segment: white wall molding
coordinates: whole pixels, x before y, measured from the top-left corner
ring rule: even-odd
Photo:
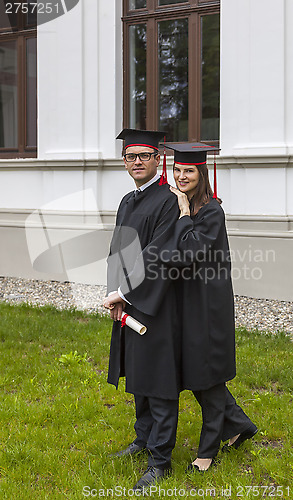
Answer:
[[[109,210],[102,211],[54,210],[42,210],[16,209],[0,209],[0,227],[16,227],[20,228],[31,227],[40,227],[39,223],[35,221],[27,222],[28,217],[33,213],[41,213],[46,221],[46,226],[48,229],[71,230],[101,230],[112,231],[114,228],[116,212]],[[226,219],[229,236],[244,236],[256,238],[278,238],[289,239],[293,238],[293,216],[264,216],[252,215],[248,216],[236,215],[227,215]]]
[[[110,169],[119,169],[125,171],[124,163],[122,158],[101,158],[98,152],[94,158],[90,159],[63,157],[65,158],[39,159],[35,158],[27,159],[0,159],[0,169],[27,169],[54,168],[58,169],[63,168],[87,168]],[[216,156],[217,169],[246,168],[268,168],[272,167],[279,168],[293,168],[293,156],[288,156],[284,155],[278,156]],[[167,167],[172,173],[173,162],[173,157],[167,155]],[[207,161],[208,168],[212,169],[214,160],[213,157],[208,156]],[[162,158],[159,170],[162,166]],[[172,180],[172,174],[169,179]]]
[[[56,210],[34,210],[4,209],[0,209],[0,227],[23,228],[39,228],[43,227],[38,217],[34,218],[29,217],[33,214],[41,214],[42,218],[46,221],[46,228],[49,229],[80,231],[88,231],[99,230],[112,231],[114,227],[116,214],[114,211],[106,211],[102,212],[94,211],[78,211]]]
[[[87,169],[96,169],[100,170],[107,169],[124,169],[123,159],[116,159],[118,158],[104,160],[104,159],[67,159],[49,159],[44,160],[36,159],[10,159],[0,160],[0,170],[11,170],[15,169],[30,170],[50,170],[54,169],[58,170],[63,169],[73,169],[71,170],[80,169],[82,170]]]
[[[269,168],[273,167],[278,168],[285,168],[283,167],[293,168],[293,155],[287,156],[288,155],[272,156],[267,155],[249,156],[247,155],[243,156],[222,156],[216,157],[217,168],[257,168]],[[212,159],[208,159],[208,164],[212,163]]]

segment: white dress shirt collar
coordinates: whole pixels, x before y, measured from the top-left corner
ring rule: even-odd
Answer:
[[[138,190],[142,191],[144,190],[155,182],[160,178],[160,174],[158,172],[153,178],[138,188],[134,189],[137,191]]]

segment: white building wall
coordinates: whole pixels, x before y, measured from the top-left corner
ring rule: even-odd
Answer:
[[[221,131],[221,168],[227,171],[223,177],[224,207],[226,211],[231,248],[234,255],[234,288],[236,293],[256,297],[293,300],[293,291],[291,285],[293,274],[292,256],[293,248],[293,205],[292,201],[293,177],[292,161],[293,141],[293,77],[292,38],[293,6],[291,0],[279,0],[277,9],[273,0],[221,0]],[[244,277],[243,265],[248,266],[248,271]],[[239,280],[236,272],[243,269]]]
[[[38,109],[39,131],[38,155],[39,159],[68,160],[77,160],[107,158],[115,158],[117,146],[115,138],[121,127],[122,117],[122,3],[115,0],[100,1],[92,0],[82,0],[71,11],[53,21],[39,26],[38,31]]]
[[[116,210],[122,196],[133,188],[132,180],[126,173],[121,158],[121,142],[114,139],[122,127],[122,0],[82,0],[70,12],[38,28],[38,158],[34,160],[0,160],[0,230],[3,243],[0,249],[0,274],[45,279],[70,279],[92,283],[106,283],[105,262]],[[293,300],[293,292],[291,288],[293,241],[293,171],[292,167],[293,133],[293,22],[293,4],[291,0],[280,0],[276,10],[274,0],[221,0],[221,153],[218,163],[218,186],[226,214],[232,252],[235,292],[242,295]],[[94,268],[86,262],[75,269],[49,264],[44,257],[45,267],[35,265],[29,249],[34,248],[46,257],[46,247],[72,240],[74,252],[82,255],[86,252],[78,236],[98,230],[98,262]],[[41,210],[43,219],[31,217],[31,213]],[[272,251],[266,259],[266,250]],[[262,254],[262,262],[256,259]]]
[[[221,38],[221,129],[221,146],[223,155],[253,155],[274,156],[292,154],[293,136],[288,134],[288,127],[293,117],[288,116],[288,101],[292,95],[292,86],[287,74],[293,61],[288,58],[287,48],[290,42],[290,15],[292,16],[292,2],[288,0],[279,0],[277,9],[274,0],[221,0],[221,17],[222,21]]]
[[[293,32],[292,28],[293,14],[293,4],[291,0],[286,0],[285,5],[285,22],[284,31],[285,51],[284,55],[285,63],[285,93],[286,97],[285,104],[285,140],[288,146],[288,155],[293,156],[293,112],[292,114],[293,106]],[[291,213],[293,213],[291,208]]]
[[[114,218],[123,190],[128,191],[132,188],[131,180],[123,175],[123,162],[115,159],[122,151],[115,138],[122,126],[122,2],[114,0],[81,0],[74,9],[62,16],[38,27],[38,159],[0,161],[0,195],[1,199],[0,224],[4,243],[0,249],[0,275],[31,277],[42,279],[74,279],[92,283],[105,283],[106,275],[105,258],[108,252],[109,240]],[[73,240],[72,251],[84,255],[87,251],[77,236],[98,230],[97,246],[99,255],[95,269],[85,263],[74,269],[68,269],[63,255],[61,261],[52,266],[52,255],[42,260],[44,267],[36,264],[37,254],[46,250]],[[121,183],[117,183],[117,173],[123,177]],[[59,255],[65,250],[58,247]]]

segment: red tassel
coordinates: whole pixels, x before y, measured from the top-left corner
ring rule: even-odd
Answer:
[[[166,158],[165,141],[165,136],[164,138],[164,148],[163,165],[163,171],[161,175],[159,184],[160,186],[168,183],[167,178]]]
[[[129,315],[127,314],[126,314],[122,317],[121,322],[121,328],[125,326],[126,324],[126,320]]]
[[[216,198],[217,200],[217,180],[216,163],[216,158],[214,154],[214,191],[213,198]]]

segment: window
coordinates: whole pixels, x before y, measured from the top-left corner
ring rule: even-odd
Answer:
[[[124,127],[165,130],[168,141],[202,141],[217,145],[219,140],[220,32],[220,0],[124,0]]]
[[[5,9],[6,0],[0,0],[0,158],[32,157],[36,157],[37,145],[37,39],[36,16],[19,12],[6,14]]]

